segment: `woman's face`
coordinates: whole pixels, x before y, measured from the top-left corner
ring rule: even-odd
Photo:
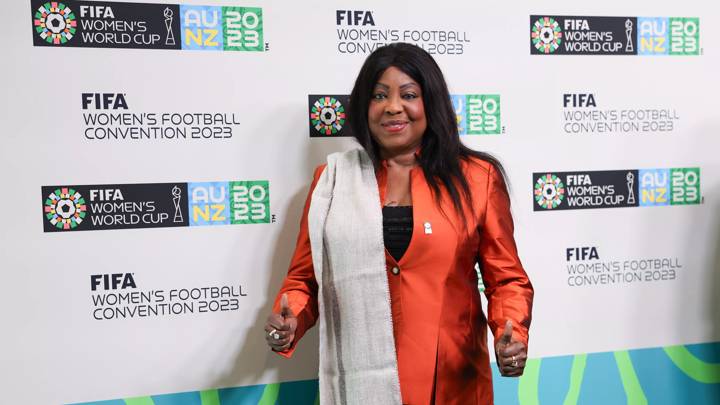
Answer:
[[[374,87],[368,111],[368,125],[373,137],[379,145],[382,157],[389,157],[403,153],[414,152],[420,146],[423,135],[427,127],[421,88],[419,84],[406,74],[396,67],[389,67],[383,73]]]

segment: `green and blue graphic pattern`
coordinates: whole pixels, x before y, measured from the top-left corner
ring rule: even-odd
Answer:
[[[524,376],[518,379],[501,377],[493,364],[495,403],[505,405],[610,405],[615,404],[646,405],[720,404],[720,342],[701,344],[553,357],[528,360]],[[76,405],[318,405],[318,380],[301,381],[202,391],[85,403]]]

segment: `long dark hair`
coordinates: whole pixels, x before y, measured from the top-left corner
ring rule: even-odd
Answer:
[[[427,128],[422,138],[421,145],[422,151],[419,157],[419,163],[435,197],[437,205],[441,208],[441,185],[446,189],[459,216],[465,221],[463,204],[473,212],[472,198],[467,180],[461,171],[460,160],[468,161],[472,157],[479,158],[492,164],[502,177],[504,187],[506,175],[502,166],[498,160],[488,153],[472,150],[461,143],[458,131],[456,115],[444,77],[438,65],[431,55],[419,47],[405,43],[394,43],[379,48],[369,55],[361,68],[350,96],[348,112],[348,120],[352,134],[368,154],[377,167],[380,163],[379,146],[371,135],[367,121],[369,105],[374,87],[385,70],[391,66],[397,68],[409,76],[420,85],[427,123]]]

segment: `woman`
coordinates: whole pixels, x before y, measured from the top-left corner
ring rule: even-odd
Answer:
[[[348,115],[352,132],[363,149],[330,155],[327,164],[317,168],[305,207],[294,257],[265,328],[270,348],[289,358],[303,334],[319,319],[320,323],[320,399],[322,404],[489,404],[493,403],[491,374],[487,346],[487,324],[494,336],[499,371],[506,376],[521,376],[526,360],[533,290],[517,254],[503,169],[492,156],[466,148],[459,140],[456,118],[443,75],[431,56],[416,46],[399,43],[377,49],[366,59],[352,90]],[[481,307],[474,264],[479,263],[489,304],[487,321]]]

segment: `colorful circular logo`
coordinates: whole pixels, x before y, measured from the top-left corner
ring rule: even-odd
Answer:
[[[315,129],[322,134],[327,135],[335,135],[342,129],[346,119],[346,115],[344,107],[340,101],[332,97],[323,97],[315,101],[311,109],[310,116],[311,122]]]
[[[82,222],[86,215],[86,208],[85,201],[80,193],[71,188],[59,188],[49,195],[45,202],[44,210],[47,218],[53,226],[64,230],[76,228]]]
[[[535,201],[542,207],[546,209],[553,209],[560,205],[565,197],[565,186],[557,175],[547,174],[540,177],[536,182],[534,188]]]
[[[531,36],[532,41],[536,49],[546,54],[551,53],[557,50],[562,42],[562,32],[557,21],[549,17],[544,17],[535,22],[532,29]]]
[[[76,32],[77,25],[77,21],[75,16],[71,9],[62,3],[58,2],[46,2],[36,10],[34,17],[34,23],[35,29],[42,39],[51,44],[63,44],[72,39]]]

